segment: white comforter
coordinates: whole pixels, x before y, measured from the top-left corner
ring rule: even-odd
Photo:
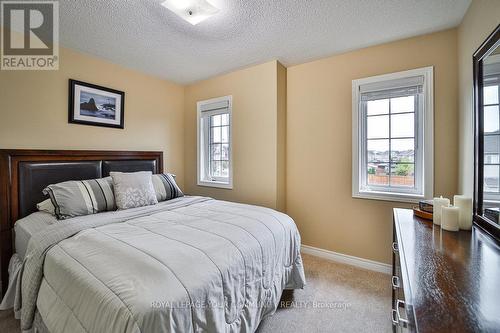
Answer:
[[[65,221],[34,236],[29,245],[18,290],[19,296],[15,309],[21,316],[21,325],[24,330],[31,329],[36,306],[49,330],[55,332],[254,332],[262,318],[275,312],[283,288],[301,288],[306,285],[300,252],[300,237],[292,218],[268,208],[226,202],[200,197],[184,197],[149,207],[76,218]]]

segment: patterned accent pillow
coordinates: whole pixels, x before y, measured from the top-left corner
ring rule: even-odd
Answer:
[[[158,202],[169,200],[179,197],[183,197],[184,195],[183,193],[176,183],[174,175],[167,173],[165,174],[156,174],[152,175],[152,179],[154,188],[156,193],[156,197]]]
[[[152,173],[149,171],[143,171],[131,173],[111,172],[110,175],[112,179],[115,193],[116,206],[121,210],[138,207],[146,206],[156,204],[158,203],[152,180]]]
[[[43,191],[44,195],[49,195],[51,201],[55,208],[55,214],[58,220],[62,220],[78,216],[93,214],[106,211],[116,210],[115,202],[111,177],[106,178],[78,181],[68,181],[47,186]]]

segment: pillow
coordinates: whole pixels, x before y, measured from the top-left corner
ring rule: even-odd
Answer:
[[[39,211],[48,213],[55,216],[55,208],[50,198],[41,202],[36,205],[38,210]]]
[[[169,200],[179,197],[185,196],[178,186],[175,181],[175,175],[167,173],[168,174],[158,174],[152,175],[152,179],[155,192],[156,196],[158,202]]]
[[[126,209],[157,204],[158,202],[152,180],[152,171],[142,171],[131,173],[111,172],[110,174],[113,181],[113,185],[115,193],[115,199],[117,207],[121,210]]]
[[[47,186],[43,191],[43,193],[50,196],[51,201],[55,208],[55,215],[60,220],[78,216],[93,214],[105,211],[116,210],[115,201],[113,191],[112,181],[110,177],[105,178],[80,181],[69,181]]]

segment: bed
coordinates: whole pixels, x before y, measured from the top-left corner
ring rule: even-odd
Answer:
[[[1,205],[9,209],[1,214],[2,235],[1,267],[4,292],[8,275],[8,261],[13,257],[23,264],[17,271],[14,297],[16,314],[21,320],[21,328],[28,331],[40,325],[51,332],[155,332],[160,331],[183,332],[254,332],[263,318],[274,313],[284,289],[304,288],[305,280],[300,253],[300,236],[292,219],[284,214],[268,208],[222,201],[204,197],[186,196],[149,206],[77,217],[62,221],[52,221],[47,213],[34,213],[34,205],[44,199],[40,189],[51,183],[75,179],[89,179],[107,176],[111,171],[142,171],[163,172],[162,152],[43,151],[5,150],[0,152]],[[12,227],[17,235],[12,243]]]

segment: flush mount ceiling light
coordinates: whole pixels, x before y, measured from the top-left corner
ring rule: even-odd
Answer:
[[[220,10],[205,0],[167,0],[162,3],[162,5],[180,17],[193,25],[195,25],[201,22],[217,13]]]

